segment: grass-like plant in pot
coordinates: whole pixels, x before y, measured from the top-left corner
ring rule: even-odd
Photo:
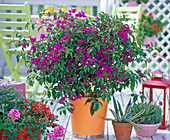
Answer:
[[[60,139],[63,135],[64,131],[63,127],[58,125],[55,121],[57,121],[56,117],[51,113],[50,108],[46,106],[46,104],[36,101],[27,100],[23,97],[25,96],[18,95],[17,90],[12,87],[7,87],[4,85],[0,85],[0,140],[16,140],[20,139],[25,140],[41,140],[42,138],[43,133],[44,135],[44,139],[47,139],[47,134],[50,140],[56,138]],[[54,128],[50,130],[47,129],[50,128]],[[21,100],[18,99],[23,99]]]
[[[125,110],[123,114],[123,110],[118,100],[117,103],[114,96],[113,95],[113,101],[114,109],[115,110],[109,109],[111,112],[114,118],[115,119],[105,118],[102,119],[107,120],[112,121],[112,122],[114,129],[116,137],[117,140],[129,140],[130,138],[131,133],[132,129],[132,126],[134,126],[138,128],[138,129],[142,129],[137,124],[133,122],[134,119],[141,116],[145,110],[146,110],[147,106],[138,112],[136,113],[132,113],[131,109],[132,105],[131,101],[130,99],[125,109]]]
[[[105,13],[100,13],[98,17],[95,18],[87,17],[83,11],[75,13],[77,9],[72,9],[65,13],[60,10],[59,13],[47,14],[48,18],[42,21],[42,25],[46,30],[45,34],[41,34],[40,41],[35,38],[30,38],[30,41],[21,37],[18,46],[22,46],[23,50],[20,55],[26,62],[29,69],[28,72],[29,74],[28,79],[31,85],[35,78],[41,85],[44,84],[48,97],[53,96],[54,99],[59,99],[59,103],[64,105],[60,109],[61,113],[66,113],[66,109],[74,114],[74,107],[69,105],[74,103],[76,101],[84,101],[83,105],[90,102],[91,103],[89,112],[94,116],[94,112],[103,107],[101,102],[110,101],[110,96],[116,91],[120,91],[127,87],[131,87],[133,90],[136,83],[141,80],[140,75],[134,70],[127,70],[130,63],[136,61],[141,62],[145,60],[145,55],[144,51],[152,51],[153,48],[141,48],[140,39],[135,39],[134,34],[135,30],[130,28],[128,25],[123,24],[123,21],[128,20],[124,17],[122,18],[112,17]],[[89,92],[94,94],[90,97],[87,97]],[[44,13],[40,13],[40,17],[45,14]],[[30,47],[31,47],[30,51],[25,51]],[[72,100],[71,104],[68,102]],[[35,27],[34,23],[32,27]],[[90,120],[86,118],[88,122]]]
[[[157,105],[154,103],[138,103],[140,104],[135,104],[132,108],[132,112],[135,114],[139,112],[139,111],[143,109],[147,106],[148,106],[144,113],[138,117],[134,119],[134,122],[138,124],[136,125],[138,125],[143,129],[139,130],[136,126],[135,129],[135,130],[137,134],[137,135],[144,136],[151,136],[155,135],[156,132],[158,128],[161,124],[162,119],[163,121],[162,115],[162,111],[161,107]]]

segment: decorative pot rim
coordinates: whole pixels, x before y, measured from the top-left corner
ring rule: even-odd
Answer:
[[[121,123],[112,121],[112,125],[115,125],[116,126],[118,125],[121,126],[119,125],[128,127],[132,127],[134,126],[130,123]]]
[[[140,126],[147,127],[160,126],[161,124],[162,123],[152,124],[141,124],[135,123]]]

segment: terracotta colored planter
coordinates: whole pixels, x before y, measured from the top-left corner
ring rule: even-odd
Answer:
[[[146,36],[144,40],[144,44],[146,45],[147,44],[151,44],[152,41],[154,47],[155,45],[156,35],[151,36],[153,37]]]
[[[105,121],[100,117],[106,117],[107,107],[107,103],[108,105],[107,98],[104,103],[103,101],[100,97],[99,100],[101,103],[102,101],[103,106],[99,106],[101,107],[95,112],[93,116],[91,115],[90,110],[92,102],[88,103],[85,106],[85,103],[89,97],[82,97],[82,98],[75,101],[71,101],[69,102],[75,106],[75,110],[74,111],[71,115],[72,130],[73,134],[74,137],[81,138],[85,139],[94,138],[104,137],[104,133]]]
[[[130,139],[132,128],[133,127],[132,124],[128,123],[118,123],[112,122],[112,124],[114,128],[116,139],[117,140],[130,140]]]
[[[127,6],[131,7],[132,5],[132,7],[137,6],[139,5],[137,4],[136,0],[130,0],[127,4]]]
[[[161,123],[157,124],[136,124],[142,128],[143,129],[140,129],[134,126],[135,130],[137,135],[142,136],[154,136],[155,135],[158,128],[161,124]]]

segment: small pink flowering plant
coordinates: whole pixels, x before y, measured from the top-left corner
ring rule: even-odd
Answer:
[[[25,97],[18,95],[17,91],[12,87],[9,87],[9,88],[5,86],[0,84],[0,139],[11,140],[21,139],[26,140],[36,140],[40,139],[43,134],[45,139],[47,139],[49,133],[54,133],[56,134],[51,138],[49,139],[58,139],[58,140],[62,137],[64,132],[64,128],[56,123],[57,119],[55,115],[51,112],[49,107],[44,103],[38,101],[30,100],[25,99]],[[48,128],[52,128],[49,131]],[[18,100],[21,99],[23,100]]]
[[[8,117],[11,117],[13,121],[14,120],[20,118],[20,114],[21,115],[18,110],[14,109],[11,109],[8,114]]]
[[[93,18],[87,17],[83,11],[75,13],[75,8],[66,13],[60,10],[59,13],[47,14],[48,18],[46,20],[42,20],[40,27],[45,29],[45,33],[40,35],[40,39],[30,37],[30,41],[26,40],[21,37],[18,46],[23,46],[23,50],[21,54],[22,57],[26,62],[29,69],[28,72],[29,74],[28,79],[31,85],[35,78],[41,85],[44,84],[48,97],[53,96],[54,99],[58,98],[60,103],[64,106],[59,108],[65,113],[67,108],[72,113],[75,107],[71,106],[70,105],[67,99],[71,100],[75,100],[85,96],[85,93],[94,92],[95,95],[87,101],[94,101],[91,108],[92,115],[99,107],[101,105],[97,98],[101,97],[104,101],[107,96],[107,101],[111,100],[110,95],[127,87],[134,89],[135,85],[141,78],[137,71],[128,69],[128,66],[135,61],[141,62],[145,60],[145,54],[143,49],[139,43],[138,44],[133,34],[136,30],[131,28],[122,22],[127,20],[125,17],[121,18],[109,16],[108,14],[100,13],[98,17]],[[144,49],[151,52],[151,48]],[[40,13],[40,18],[45,13]],[[31,46],[30,50],[26,51],[30,45]],[[31,27],[35,27],[34,23]]]
[[[53,131],[53,132],[48,133],[48,138],[54,140],[59,140],[55,138],[62,138],[64,135],[65,128],[62,126],[56,126]]]

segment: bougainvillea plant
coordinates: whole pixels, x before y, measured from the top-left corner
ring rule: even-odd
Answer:
[[[145,35],[146,36],[153,37],[151,36],[155,35],[157,36],[159,32],[161,32],[163,30],[163,26],[166,25],[162,23],[160,18],[155,19],[153,18],[153,14],[151,13],[147,14],[147,15],[143,13],[142,12],[141,24],[140,28],[139,29],[140,31],[143,30]]]
[[[102,97],[103,101],[107,96],[108,102],[111,98],[110,95],[127,87],[131,87],[132,90],[140,80],[140,76],[136,71],[128,69],[128,67],[132,62],[137,61],[139,62],[144,61],[145,57],[144,51],[152,51],[151,47],[143,49],[140,44],[138,44],[133,34],[136,31],[122,22],[128,19],[124,18],[112,17],[104,13],[100,13],[98,17],[93,18],[87,17],[83,11],[75,13],[77,9],[72,9],[66,13],[60,10],[58,13],[53,13],[53,15],[49,13],[46,15],[50,18],[43,19],[39,28],[45,28],[45,33],[40,35],[40,40],[30,37],[30,41],[20,37],[20,42],[16,45],[24,47],[22,53],[20,54],[25,61],[29,69],[28,72],[29,74],[28,79],[31,85],[35,79],[47,89],[46,92],[49,97],[53,96],[54,99],[59,99],[59,103],[64,105],[59,109],[63,109],[63,113],[65,113],[67,108],[72,113],[75,107],[70,107],[68,100],[75,100],[85,96],[85,93],[94,92],[94,97],[92,97],[87,101],[95,101],[91,108],[93,114],[98,108],[100,104],[97,98]],[[40,13],[40,19],[44,13]],[[34,23],[32,27],[36,26]],[[30,47],[29,51],[26,50]]]
[[[5,140],[11,139],[13,140],[21,138],[21,139],[26,140],[32,139],[37,140],[41,138],[43,133],[45,139],[46,137],[47,139],[47,134],[50,139],[54,140],[56,138],[60,139],[63,136],[64,132],[63,133],[64,128],[56,123],[57,119],[51,112],[49,106],[48,108],[46,104],[36,101],[26,100],[23,96],[19,96],[17,92],[14,88],[0,85],[0,140],[3,139],[7,139]],[[52,132],[51,132],[47,129],[51,127],[52,129],[53,127]],[[54,133],[55,131],[55,133],[52,138],[50,135]],[[23,98],[20,101],[19,98]]]

